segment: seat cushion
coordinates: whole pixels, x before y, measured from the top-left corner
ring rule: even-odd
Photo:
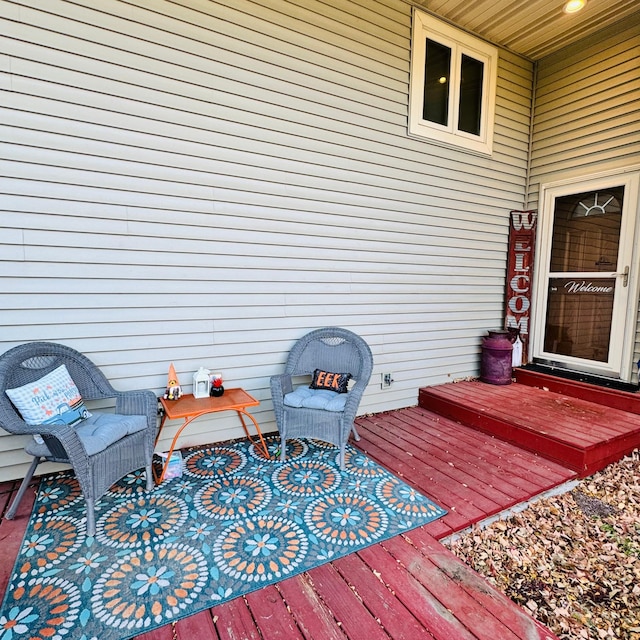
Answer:
[[[126,415],[107,413],[95,413],[75,428],[77,433],[89,457],[105,449],[110,445],[124,437],[133,433],[144,430],[147,426],[147,418],[142,415]],[[37,455],[43,457],[52,455],[46,445],[33,441],[24,448],[31,455]]]
[[[284,395],[284,404],[291,407],[320,409],[329,411],[340,412],[344,411],[347,397],[347,394],[337,394],[333,391],[317,389],[311,389],[307,387],[299,387],[292,392]]]

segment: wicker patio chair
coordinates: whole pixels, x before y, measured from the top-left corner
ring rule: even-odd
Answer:
[[[362,338],[348,330],[336,327],[327,327],[310,332],[295,343],[287,357],[284,374],[271,377],[271,392],[276,420],[281,439],[280,455],[283,462],[286,458],[286,440],[293,438],[314,438],[339,446],[339,466],[344,469],[346,444],[352,431],[357,441],[359,437],[354,422],[359,404],[372,373],[373,359],[370,348]],[[347,392],[339,393],[313,383],[321,378],[330,382],[338,382],[338,376],[343,376],[339,382],[344,392],[345,379],[350,379]],[[301,376],[307,377],[306,384],[294,388],[294,379]],[[312,385],[320,388],[309,388],[308,376],[312,379]]]
[[[89,536],[95,535],[95,504],[115,482],[134,470],[146,467],[146,490],[153,489],[152,460],[157,424],[157,398],[152,391],[116,391],[103,374],[87,357],[67,346],[44,342],[34,342],[15,347],[0,357],[0,427],[13,434],[28,434],[36,436],[25,445],[25,450],[34,459],[5,518],[12,519],[39,463],[45,460],[69,464],[73,468],[86,502],[86,529]],[[18,387],[23,394],[37,389],[42,378],[55,376],[61,365],[65,366],[83,401],[115,399],[115,411],[86,411],[83,404],[79,424],[28,424],[6,393],[8,388],[12,394]],[[51,420],[59,420],[55,415]]]

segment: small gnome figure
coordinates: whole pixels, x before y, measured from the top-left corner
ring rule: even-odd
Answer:
[[[172,362],[169,368],[168,378],[168,382],[167,387],[164,394],[164,399],[173,400],[178,400],[182,394],[182,390],[173,364]]]

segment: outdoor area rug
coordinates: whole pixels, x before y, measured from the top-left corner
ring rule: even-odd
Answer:
[[[287,444],[287,462],[275,459],[279,443],[274,437],[267,440],[272,459],[267,459],[249,440],[186,452],[182,477],[166,480],[149,493],[144,490],[144,470],[131,474],[114,486],[96,507],[97,530],[94,538],[86,535],[85,504],[73,475],[65,473],[43,478],[0,613],[0,640],[27,638],[100,640],[129,638],[307,570],[429,522],[447,513],[353,447],[347,447],[346,470],[339,471],[336,448],[317,441],[290,440]]]

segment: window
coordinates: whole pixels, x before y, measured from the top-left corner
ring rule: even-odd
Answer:
[[[492,149],[498,52],[496,48],[421,11],[415,9],[413,22],[409,122],[409,134],[461,147],[473,151],[490,154]]]

